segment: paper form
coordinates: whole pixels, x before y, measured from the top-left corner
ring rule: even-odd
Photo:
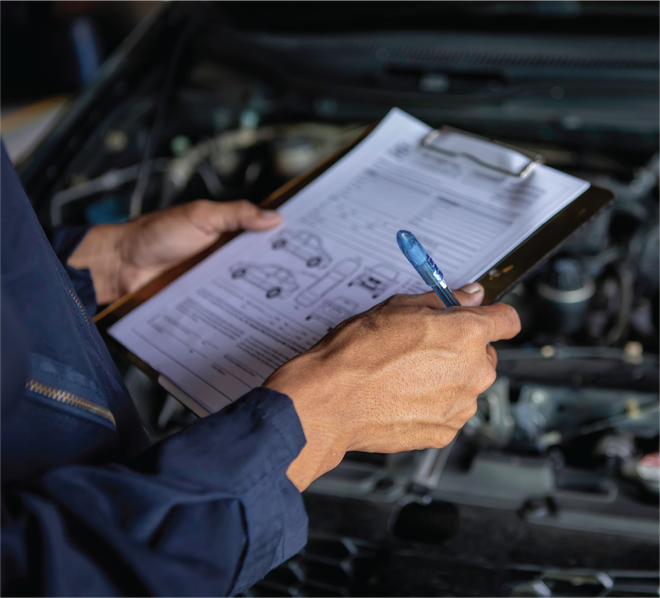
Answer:
[[[419,293],[429,291],[401,253],[396,242],[397,230],[408,229],[418,237],[445,275],[450,286],[455,288],[479,278],[540,226],[588,188],[589,183],[541,165],[524,181],[481,167],[464,157],[451,158],[420,146],[420,141],[431,128],[395,108],[363,142],[282,206],[283,224],[266,232],[241,234],[111,327],[107,332],[209,411],[216,412],[260,384],[281,365],[314,344],[335,325],[397,293]]]

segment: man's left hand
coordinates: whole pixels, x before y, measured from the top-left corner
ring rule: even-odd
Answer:
[[[245,200],[225,203],[219,203],[204,199],[145,215],[127,223],[118,225],[101,225],[91,228],[68,260],[68,265],[77,269],[90,269],[98,304],[107,304],[130,292],[136,290],[161,273],[203,250],[215,242],[222,233],[240,230],[259,231],[269,229],[281,222],[281,216],[275,211],[261,209]]]

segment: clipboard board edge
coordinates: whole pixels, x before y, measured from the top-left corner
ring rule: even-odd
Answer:
[[[557,253],[571,237],[605,211],[615,198],[613,191],[592,184],[586,191],[536,230],[524,241],[477,280],[486,290],[483,304],[490,304],[498,301],[515,286],[533,274],[548,259]],[[552,235],[559,241],[549,249],[536,250],[535,245],[543,238]],[[581,218],[577,226],[570,226],[570,222],[574,217]],[[494,270],[501,273],[495,277],[490,274]],[[583,206],[588,202],[593,202],[593,205]],[[523,268],[516,267],[522,261]]]
[[[201,418],[205,417],[212,414],[206,407],[191,397],[165,376],[161,374],[157,377],[158,384],[172,396],[196,415]]]

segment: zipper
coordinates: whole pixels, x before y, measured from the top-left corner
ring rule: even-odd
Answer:
[[[39,395],[52,399],[61,403],[79,408],[108,420],[116,429],[116,424],[115,419],[111,411],[88,400],[73,394],[36,381],[32,379],[26,383],[26,389]]]
[[[83,315],[88,328],[91,333],[91,329],[89,321],[85,310],[82,304],[74,292],[68,287],[66,287],[71,296],[79,308]]]

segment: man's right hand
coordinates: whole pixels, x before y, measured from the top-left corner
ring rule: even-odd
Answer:
[[[348,450],[389,453],[446,446],[477,409],[476,397],[489,388],[496,376],[497,355],[489,342],[512,338],[520,331],[520,321],[515,310],[504,303],[480,307],[484,288],[474,283],[455,293],[462,306],[446,309],[434,292],[418,295],[396,295],[368,311],[347,320],[335,328],[312,348],[281,367],[264,382],[265,386],[288,395],[292,399],[308,443],[287,470],[288,477],[301,492],[315,479],[336,466]]]

